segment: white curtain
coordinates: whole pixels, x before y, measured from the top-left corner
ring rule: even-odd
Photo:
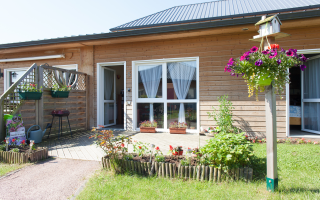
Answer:
[[[303,97],[305,100],[310,99],[320,99],[320,58],[316,58],[318,59],[314,59],[307,62],[307,67],[304,72],[304,97]],[[318,102],[305,102],[304,105],[304,121],[305,129],[313,130],[316,131],[320,131],[320,103]]]
[[[110,70],[105,69],[104,72],[104,100],[114,100],[114,98],[112,95],[114,84],[114,72]],[[104,121],[105,125],[110,124],[110,120],[113,120],[114,118],[114,105],[110,105],[110,103],[105,103],[104,106]]]
[[[178,98],[178,99],[182,100],[185,99],[188,93],[192,79],[193,79],[196,68],[196,62],[192,61],[193,62],[182,62],[168,63],[168,71],[172,80],[174,88],[174,90]],[[179,116],[178,120],[181,124],[181,122],[186,122],[185,117],[185,113],[184,104],[180,102]]]
[[[145,90],[146,93],[148,98],[155,98],[157,93],[162,75],[162,65],[158,65],[156,66],[139,66],[139,68],[138,68],[142,83],[143,83]],[[150,115],[149,119],[150,121],[154,121],[153,107],[153,103],[150,103],[150,111],[149,115]]]

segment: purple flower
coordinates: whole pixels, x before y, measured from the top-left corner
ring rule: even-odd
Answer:
[[[278,65],[282,64],[281,63],[281,60],[279,58],[277,61]]]
[[[231,66],[233,66],[234,62],[235,61],[230,61],[228,64],[229,68]]]
[[[247,58],[244,57],[246,56],[242,56],[240,57],[240,61],[241,61]]]
[[[229,75],[234,76],[235,76],[235,73],[232,73]]]
[[[303,72],[305,70],[306,66],[307,65],[300,65],[300,68]]]
[[[259,59],[259,60],[255,62],[256,67],[257,66],[261,66],[263,63],[261,59]]]
[[[255,52],[258,51],[258,47],[254,46],[250,49],[251,52]]]
[[[290,57],[294,56],[294,52],[290,50],[289,50],[286,52],[287,56],[292,56]]]
[[[277,56],[277,51],[275,50],[271,50],[269,58],[271,59]]]
[[[305,62],[309,59],[307,58],[302,54],[301,53],[301,58],[299,59],[303,62]]]
[[[266,51],[262,51],[262,54],[266,54],[265,55],[269,54],[269,50],[264,50]]]
[[[227,66],[225,66],[224,72],[231,72],[231,69]]]
[[[229,63],[235,60],[232,58],[230,58],[229,61]]]
[[[281,48],[281,52],[285,53],[286,52],[285,49]]]

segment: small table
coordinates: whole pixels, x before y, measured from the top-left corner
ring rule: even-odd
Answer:
[[[70,124],[68,117],[70,113],[68,110],[53,110],[51,113],[52,117],[53,115],[52,122],[51,124],[53,125],[53,121],[55,116],[59,117],[59,133],[58,137],[59,139],[62,134],[62,117],[65,116],[67,117],[68,122],[71,135],[72,137],[72,134]],[[49,138],[49,134],[50,136],[52,125],[50,128],[50,130],[47,138]]]

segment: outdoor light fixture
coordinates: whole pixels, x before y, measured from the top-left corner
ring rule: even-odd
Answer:
[[[3,62],[15,62],[22,61],[37,60],[49,59],[60,58],[65,58],[65,55],[63,54],[57,54],[59,55],[54,55],[42,56],[32,57],[18,58],[4,59],[0,59],[0,63]]]
[[[14,78],[18,75],[16,74],[18,73],[14,72],[10,74],[12,75],[12,77]]]
[[[187,149],[187,154],[189,158],[191,157],[192,149],[190,148]]]
[[[150,158],[150,164],[152,161],[152,156],[155,146],[154,144],[150,144],[151,151]]]
[[[1,68],[0,71],[0,78],[2,78],[3,77],[3,73],[1,73]]]
[[[6,142],[6,151],[8,151],[9,139],[11,138],[7,137],[5,138]]]

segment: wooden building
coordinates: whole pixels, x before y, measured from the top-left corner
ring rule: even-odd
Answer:
[[[320,132],[320,110],[319,95],[301,97],[303,87],[306,92],[311,85],[303,81],[307,79],[316,80],[318,76],[320,45],[320,4],[312,4],[306,1],[306,5],[289,5],[276,3],[274,8],[269,8],[264,1],[258,0],[260,7],[251,1],[244,1],[254,9],[250,11],[240,7],[235,0],[224,0],[213,2],[174,7],[114,28],[108,33],[60,38],[0,45],[0,68],[4,75],[0,80],[0,92],[3,93],[14,81],[14,74],[18,76],[34,63],[40,64],[47,63],[51,66],[86,73],[88,77],[86,87],[87,93],[75,92],[71,95],[74,100],[79,100],[79,107],[75,106],[74,101],[52,105],[53,100],[45,100],[44,104],[48,106],[42,126],[51,121],[50,114],[51,109],[64,109],[75,107],[71,112],[74,127],[79,124],[86,128],[101,125],[108,127],[130,130],[138,130],[140,121],[151,119],[150,114],[158,122],[158,131],[167,131],[170,122],[184,119],[188,125],[188,132],[198,133],[201,127],[215,126],[215,122],[207,115],[218,105],[217,96],[228,95],[234,106],[234,114],[235,124],[253,136],[265,137],[265,109],[264,94],[259,92],[259,102],[253,97],[249,98],[247,85],[242,78],[233,77],[223,71],[230,57],[239,57],[253,46],[258,46],[259,44],[248,40],[257,34],[258,27],[253,25],[260,20],[262,15],[270,15],[277,14],[282,22],[281,31],[292,35],[276,41],[284,49],[294,48],[314,60],[311,73],[307,68],[303,75],[298,71],[292,71],[291,83],[282,97],[277,97],[277,130],[279,139],[292,135],[293,131],[298,136],[316,137]],[[34,100],[20,111],[24,120],[29,122],[26,127],[33,125],[35,116],[27,113],[35,104]],[[295,122],[290,123],[290,106],[300,107],[302,113],[294,118]],[[150,77],[157,70],[158,87],[150,85]],[[176,89],[177,80],[189,80],[183,84],[178,92]],[[192,12],[193,19],[185,17]],[[320,86],[317,86],[314,90],[320,91]],[[231,8],[239,10],[232,12]],[[144,88],[149,84],[150,89]],[[230,11],[224,12],[227,7]]]

